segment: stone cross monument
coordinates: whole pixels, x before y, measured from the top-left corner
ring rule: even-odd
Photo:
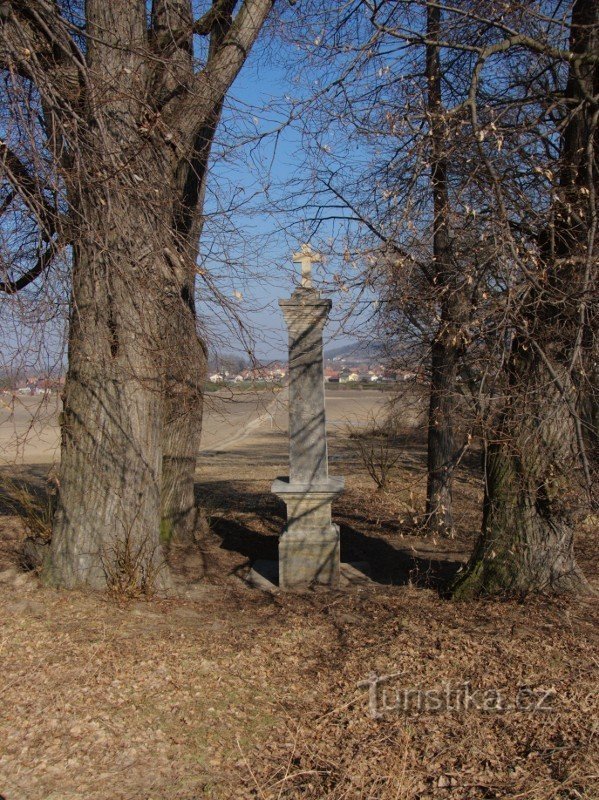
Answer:
[[[279,478],[272,484],[272,491],[287,504],[287,526],[279,541],[279,587],[283,589],[304,588],[316,583],[335,586],[339,583],[340,559],[339,528],[331,521],[331,503],[344,487],[343,477],[329,477],[326,435],[323,360],[323,329],[332,305],[330,299],[323,299],[312,284],[311,265],[321,258],[306,245],[302,245],[301,251],[293,255],[294,262],[301,262],[301,283],[288,300],[279,301],[289,332],[289,452],[290,478]]]

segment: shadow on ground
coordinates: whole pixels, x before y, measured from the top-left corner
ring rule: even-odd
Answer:
[[[441,590],[455,575],[467,556],[467,552],[457,545],[455,551],[438,551],[429,540],[410,536],[408,546],[398,546],[369,528],[368,522],[352,514],[351,518],[355,525],[344,522],[344,513],[339,513],[334,516],[341,521],[341,557],[343,562],[368,562],[371,579],[376,583],[388,585],[402,585],[409,584]],[[259,560],[276,560],[278,556],[278,536],[285,526],[285,505],[274,496],[263,491],[264,481],[223,482],[196,485],[198,501],[202,498],[217,507],[236,510],[234,516],[227,512],[210,516],[210,530],[218,539],[220,548],[243,557],[247,564]]]
[[[229,574],[257,560],[276,560],[278,556],[278,537],[285,526],[285,505],[269,491],[268,483],[263,480],[222,481],[196,483],[196,503],[207,506],[210,516],[210,545],[200,544],[201,557],[215,566],[214,572]],[[466,558],[468,552],[457,544],[453,551],[435,549],[430,540],[410,535],[398,541],[398,527],[373,522],[357,513],[354,509],[337,509],[335,519],[341,523],[341,557],[343,562],[368,562],[371,580],[382,585],[401,585],[410,584],[442,590],[453,577]],[[47,466],[30,466],[15,476],[17,483],[25,486],[42,506],[47,498]],[[185,563],[174,569],[192,577],[202,575],[203,568],[196,560],[194,554],[187,554]],[[0,492],[0,516],[11,517],[21,511],[13,499]],[[230,554],[225,560],[210,558],[216,549]]]

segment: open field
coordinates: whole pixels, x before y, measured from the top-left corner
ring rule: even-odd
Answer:
[[[538,800],[595,800],[599,796],[597,614],[595,600],[534,598],[520,604],[497,601],[456,604],[443,599],[438,590],[469,556],[480,521],[481,478],[477,452],[465,456],[455,483],[458,532],[454,540],[437,542],[418,535],[425,485],[425,445],[422,433],[414,424],[417,408],[406,410],[405,425],[395,445],[400,459],[388,493],[376,493],[345,427],[348,421],[358,428],[382,411],[383,393],[362,391],[328,394],[331,473],[346,475],[347,489],[333,510],[342,528],[342,560],[370,562],[372,581],[338,591],[272,595],[248,587],[242,577],[255,558],[274,558],[285,509],[268,491],[273,478],[287,471],[285,393],[235,400],[212,396],[197,481],[197,499],[209,508],[211,531],[192,551],[175,550],[170,557],[178,588],[177,597],[132,601],[79,592],[55,591],[17,568],[17,549],[25,530],[6,506],[0,518],[0,793],[8,800],[297,800],[484,800],[491,798]],[[48,423],[36,433],[41,443],[25,454],[18,474],[40,486],[52,460],[40,458],[57,429]],[[587,574],[599,589],[592,520],[580,530],[579,557]],[[383,677],[376,707],[368,706],[372,675]],[[27,426],[27,409],[14,418]]]
[[[56,394],[34,398],[24,395],[0,396],[0,464],[50,464],[59,461],[60,441],[58,419],[60,411],[60,397]],[[263,422],[280,431],[286,430],[286,390],[268,389],[238,392],[233,388],[207,395],[202,438],[202,450],[211,450],[226,446],[251,433],[254,428]],[[362,424],[389,400],[383,393],[372,390],[332,392],[326,398],[330,430],[334,430],[350,422]]]
[[[55,394],[47,397],[32,397],[26,396],[4,397],[0,406],[0,456],[5,464],[43,464],[58,462],[60,442],[58,419],[60,411],[60,397]],[[266,413],[276,395],[270,392],[234,394],[222,391],[217,394],[209,395],[206,400],[207,409],[203,435],[203,446],[208,449],[237,437],[247,425]]]

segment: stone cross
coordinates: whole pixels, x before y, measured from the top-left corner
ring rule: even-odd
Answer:
[[[283,589],[305,588],[316,583],[334,586],[339,582],[340,563],[339,528],[331,522],[331,502],[343,489],[343,478],[328,476],[324,384],[323,345],[323,329],[331,308],[331,300],[322,298],[311,282],[311,264],[321,258],[305,244],[293,258],[302,264],[302,286],[296,289],[288,300],[279,300],[289,332],[289,477],[276,479],[271,490],[287,504],[287,526],[279,541],[279,586]]]
[[[311,247],[307,244],[302,244],[300,249],[297,253],[293,254],[293,262],[301,264],[301,287],[308,289],[313,287],[312,280],[312,263],[322,262],[321,255],[312,251]]]

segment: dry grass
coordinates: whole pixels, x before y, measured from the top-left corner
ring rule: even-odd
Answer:
[[[28,535],[43,542],[50,542],[51,534],[52,519],[54,508],[55,496],[52,491],[34,490],[29,482],[15,479],[4,470],[0,476],[0,494],[5,510],[10,512],[19,518]]]
[[[451,542],[422,539],[409,512],[422,506],[424,487],[423,453],[419,437],[398,442],[399,463],[389,492],[377,494],[346,439],[332,439],[331,455],[343,461],[348,487],[334,515],[342,524],[344,560],[370,560],[377,583],[344,591],[272,596],[247,588],[239,576],[251,557],[273,557],[283,509],[267,490],[285,455],[284,436],[258,465],[252,448],[224,453],[203,464],[200,491],[215,511],[200,554],[175,553],[173,568],[188,591],[181,599],[116,602],[98,595],[50,590],[14,568],[14,545],[20,536],[16,518],[0,515],[0,792],[8,800],[250,800],[482,800],[488,798],[574,800],[599,798],[597,612],[593,601],[532,599],[525,604],[486,602],[455,604],[442,599],[434,588],[466,558],[479,522],[480,479],[474,461],[462,465],[456,490],[459,505],[457,538]],[[473,689],[501,689],[510,700],[524,687],[554,692],[551,711],[391,711],[376,719],[369,714],[367,689],[358,685],[371,675],[401,674],[400,686],[436,690],[469,682]],[[597,580],[594,544],[597,529],[589,525],[580,542],[580,559],[592,580]]]
[[[205,586],[201,599],[117,605],[90,595],[49,591],[17,574],[1,586],[3,679],[0,718],[0,780],[6,800],[138,798],[168,800],[201,798],[331,798],[452,798],[596,798],[597,702],[596,621],[588,604],[536,601],[526,606],[487,603],[464,607],[442,601],[432,591],[408,587],[272,598],[236,585]],[[379,674],[401,673],[407,686],[433,688],[469,681],[474,688],[502,687],[511,694],[522,686],[556,690],[551,713],[455,711],[406,715],[392,712],[377,720],[368,714],[366,689],[357,686],[373,671]]]

